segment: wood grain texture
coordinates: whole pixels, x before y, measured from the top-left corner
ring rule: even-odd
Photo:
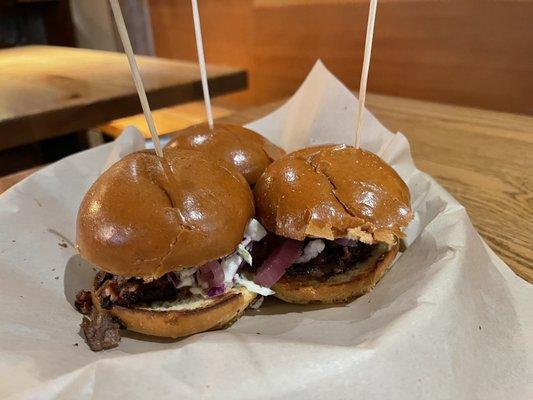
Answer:
[[[201,123],[206,122],[207,119],[203,102],[192,102],[172,107],[167,107],[153,111],[154,122],[159,136],[165,135],[190,126]],[[118,137],[126,127],[132,125],[138,128],[146,139],[150,139],[151,136],[143,114],[136,114],[136,115],[111,121],[97,127],[104,133],[114,138]],[[231,115],[233,111],[229,109],[213,105],[212,110],[214,118],[220,118]]]
[[[440,104],[381,95],[369,94],[367,98],[367,106],[385,126],[393,132],[400,131],[409,139],[414,160],[419,168],[432,176],[452,194],[466,209],[475,227],[495,252],[520,276],[533,284],[533,117]],[[280,105],[276,102],[244,111],[224,119],[229,122],[243,124],[267,114]]]
[[[532,1],[480,0],[457,1],[412,0],[386,0],[378,3],[372,61],[369,79],[369,90],[373,92],[533,115],[533,5]],[[200,4],[207,61],[241,67],[249,71],[250,91],[229,98],[229,104],[261,104],[292,94],[301,83],[316,60],[320,57],[332,72],[352,89],[358,88],[369,1],[355,0],[204,0]],[[194,60],[196,56],[189,2],[152,0],[150,4],[156,52],[160,56]]]
[[[120,53],[46,46],[29,46],[0,50],[0,149],[5,149],[74,131],[89,128],[113,119],[139,113],[141,109],[131,77],[126,57]],[[199,70],[194,63],[140,56],[138,60],[146,90],[153,109],[202,98]],[[246,74],[243,70],[226,67],[207,67],[211,91],[214,96],[241,89],[246,87]]]

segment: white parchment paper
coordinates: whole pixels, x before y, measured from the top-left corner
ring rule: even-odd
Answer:
[[[258,311],[250,311],[229,329],[196,335],[179,341],[157,339],[128,333],[117,349],[98,353],[90,352],[78,330],[81,317],[72,306],[77,290],[89,287],[94,271],[79,256],[71,244],[75,239],[75,217],[82,196],[101,171],[120,156],[145,146],[137,130],[129,127],[116,142],[68,157],[39,171],[0,196],[0,397],[39,399],[126,399],[131,398],[192,399],[200,398],[241,399],[259,398],[266,399],[527,399],[533,398],[532,377],[533,292],[530,285],[520,279],[486,246],[472,226],[463,207],[427,175],[414,168],[405,136],[389,132],[366,111],[362,146],[383,156],[400,174],[410,187],[416,218],[408,228],[407,249],[372,292],[347,305],[329,307],[288,305],[269,298]],[[318,62],[295,95],[280,109],[249,126],[289,150],[316,143],[352,143],[355,128],[356,98]]]

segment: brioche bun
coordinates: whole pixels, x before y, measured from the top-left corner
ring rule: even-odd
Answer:
[[[115,275],[139,277],[147,279],[157,278],[168,272],[199,265],[232,253],[242,238],[247,224],[254,214],[253,196],[244,178],[223,161],[194,150],[175,149],[162,159],[150,151],[140,151],[128,155],[113,165],[98,178],[83,198],[77,215],[77,246],[82,257],[104,271]]]
[[[276,297],[288,302],[301,304],[316,303],[336,303],[348,301],[370,291],[388,269],[396,257],[399,247],[399,238],[404,236],[402,231],[413,217],[410,204],[410,194],[407,186],[395,171],[375,154],[344,145],[324,145],[303,149],[287,155],[276,161],[267,168],[254,187],[254,194],[256,202],[256,216],[267,230],[281,236],[301,241],[309,237],[331,240],[344,238],[378,246],[381,250],[345,273],[339,273],[324,281],[305,276],[296,279],[283,276],[272,288]]]
[[[254,185],[259,177],[268,165],[286,153],[259,134],[249,129],[236,125],[216,123],[211,131],[207,124],[195,125],[176,132],[166,147],[167,151],[174,149],[192,149],[204,152],[213,157],[220,158],[235,166],[238,171],[242,174],[250,185]]]
[[[208,299],[198,298],[193,301],[176,302],[171,309],[136,307],[130,308],[114,305],[107,311],[121,322],[128,330],[148,335],[172,338],[183,337],[210,330],[221,329],[236,321],[257,295],[239,286],[231,289],[223,295]],[[97,310],[101,310],[99,291],[93,287],[92,296],[93,303]]]
[[[287,155],[274,162],[267,168],[254,187],[254,193],[256,205],[256,216],[266,229],[278,235],[302,241],[308,236],[332,240],[339,238],[346,238],[360,241],[369,244],[384,242],[394,246],[397,242],[397,238],[403,236],[402,230],[412,218],[409,190],[398,174],[375,154],[346,145],[327,145],[303,149]]]
[[[371,291],[377,283],[389,268],[397,255],[399,246],[395,245],[379,259],[370,259],[364,266],[358,267],[346,273],[337,275],[325,281],[303,280],[288,280],[283,278],[275,284],[272,288],[275,292],[275,296],[287,302],[299,304],[326,304],[341,303],[349,301]]]

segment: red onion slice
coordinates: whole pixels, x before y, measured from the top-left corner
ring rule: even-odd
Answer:
[[[219,262],[214,260],[205,264],[201,267],[199,269],[200,278],[208,284],[210,288],[222,285],[224,282],[224,272]]]
[[[254,282],[262,286],[269,288],[275,284],[283,275],[286,269],[291,266],[294,262],[301,254],[304,242],[290,239],[286,239],[264,262],[257,272],[254,278]]]
[[[223,295],[225,291],[225,289],[224,285],[219,285],[221,286],[215,286],[209,289],[207,293],[207,296],[210,298],[218,296]]]

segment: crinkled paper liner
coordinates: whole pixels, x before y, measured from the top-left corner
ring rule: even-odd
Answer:
[[[116,142],[73,155],[41,170],[0,196],[0,397],[43,399],[207,398],[234,399],[266,398],[273,399],[366,399],[521,399],[532,398],[532,287],[514,275],[486,245],[474,229],[464,208],[431,178],[414,167],[406,137],[387,131],[369,112],[365,111],[362,147],[377,153],[394,167],[410,187],[416,217],[407,230],[407,249],[372,292],[349,304],[331,307],[290,305],[268,298],[258,311],[250,311],[228,330],[199,334],[176,342],[127,333],[118,348],[100,353],[90,352],[78,330],[81,317],[72,306],[76,291],[89,286],[94,272],[74,250],[76,212],[82,196],[101,171],[124,154],[144,147],[144,141],[135,128],[128,128]],[[295,95],[283,107],[248,126],[290,151],[313,143],[353,143],[357,99],[319,61]]]

